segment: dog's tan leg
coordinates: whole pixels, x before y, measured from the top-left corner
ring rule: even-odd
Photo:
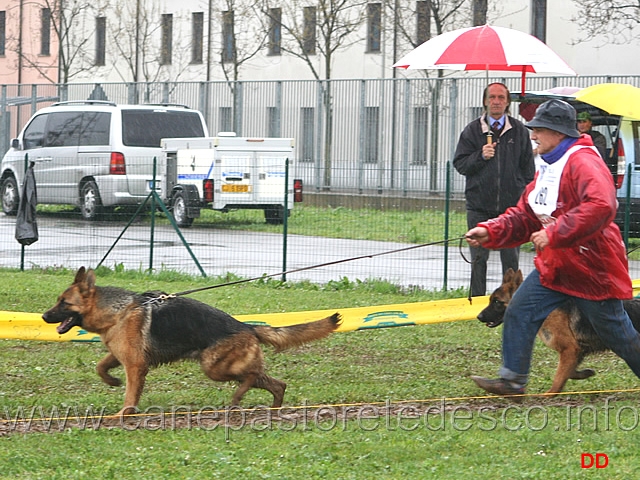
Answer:
[[[559,352],[560,356],[558,365],[551,388],[549,389],[547,393],[558,393],[562,391],[568,379],[573,378],[576,374],[576,367],[578,366],[580,358],[580,348],[577,346],[566,346],[561,350],[559,350],[554,346]]]
[[[149,368],[145,363],[137,363],[135,364],[125,364],[126,382],[124,406],[120,413],[124,413],[128,411],[135,410],[138,404],[144,387],[145,381]]]
[[[121,365],[120,361],[112,354],[110,353],[99,362],[96,369],[98,374],[105,383],[111,386],[120,386],[123,382],[118,378],[113,376],[108,373],[111,369],[115,368]]]
[[[557,369],[551,387],[546,393],[558,393],[562,391],[568,379],[580,379],[587,378],[596,373],[592,370],[577,371],[576,369],[582,360],[584,355],[578,341],[575,336],[569,325],[572,319],[576,320],[577,311],[568,312],[561,309],[553,311],[547,318],[543,324],[539,332],[540,339],[549,347],[555,350],[559,353],[559,360]]]
[[[282,406],[284,395],[286,388],[286,383],[278,380],[263,373],[262,373],[256,377],[253,387],[258,388],[264,389],[268,391],[273,395],[274,399],[272,406],[274,408],[278,408]]]
[[[236,381],[241,384],[232,399],[233,405],[238,405],[243,396],[249,389],[254,388],[257,380],[263,374],[264,368],[263,354],[256,337],[250,333],[243,333],[234,335],[203,352],[200,360],[202,371],[213,381]]]
[[[248,375],[240,381],[240,385],[234,394],[232,400],[232,405],[236,406],[239,405],[241,400],[246,392],[254,386],[255,380],[258,375],[257,373],[253,373]]]

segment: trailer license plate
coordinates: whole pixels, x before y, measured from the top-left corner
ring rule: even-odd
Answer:
[[[239,193],[245,193],[249,192],[249,185],[243,185],[227,184],[223,184],[222,187],[222,192]]]

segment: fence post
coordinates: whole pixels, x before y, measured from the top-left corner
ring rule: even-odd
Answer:
[[[623,237],[626,249],[628,249],[629,244],[628,239],[629,239],[630,223],[631,196],[631,188],[632,180],[633,164],[629,163],[627,166],[626,186],[625,199],[626,199],[624,213],[624,220]]]
[[[363,188],[364,167],[365,161],[364,157],[365,145],[365,119],[366,85],[365,80],[361,80],[360,85],[360,92],[359,115],[358,113],[359,121],[359,129],[358,136],[359,140],[358,147],[358,159],[357,163],[358,173],[357,179],[358,193],[363,194]]]
[[[411,83],[409,79],[405,79],[405,86],[403,112],[403,117],[402,156],[402,163],[403,167],[402,182],[402,192],[404,197],[408,197],[408,180],[409,158],[409,135],[410,115],[411,93]]]
[[[208,123],[210,108],[208,100],[209,94],[208,96],[209,83],[199,82],[198,87],[198,108],[202,113],[208,126],[209,122]]]
[[[321,190],[322,167],[323,137],[323,124],[324,126],[323,117],[324,119],[323,110],[323,91],[324,89],[322,80],[316,80],[316,134],[315,146],[316,150],[315,155],[315,183],[317,192]]]
[[[445,241],[444,246],[443,291],[448,289],[448,261],[449,241],[448,243],[449,235],[450,216],[451,176],[451,161],[446,161],[445,184],[445,209],[444,238]]]
[[[448,262],[450,214],[450,199],[452,195],[451,188],[451,180],[452,172],[450,159],[446,163],[445,197],[445,215],[444,238],[446,241],[444,245],[444,274],[443,289],[447,291],[448,285]],[[456,125],[457,113],[457,86],[456,79],[452,79],[450,90],[450,142],[451,140],[449,158],[453,159],[456,147],[456,135],[454,135]]]
[[[287,259],[288,228],[288,197],[289,175],[289,160],[288,156],[285,160],[285,171],[284,194],[284,201],[283,224],[283,252],[282,281],[286,283]]]
[[[11,126],[9,110],[7,107],[7,86],[3,84],[1,88],[0,101],[0,151],[5,152],[9,149],[11,139],[10,124]]]
[[[156,195],[152,194],[150,200],[151,217],[150,230],[150,245],[149,268],[149,273],[153,272],[153,264],[154,242],[155,227],[156,209]],[[156,192],[157,157],[154,156],[153,161],[152,188],[152,193]]]
[[[233,124],[234,131],[237,136],[242,136],[243,126],[243,111],[244,107],[243,90],[244,84],[240,81],[236,81],[234,91]]]
[[[21,244],[20,268],[20,271],[24,271],[25,246],[24,244]],[[24,163],[24,170],[23,183],[26,182],[26,173],[28,169],[29,161],[29,157],[28,153],[25,154]],[[20,189],[20,185],[17,185],[17,188]],[[21,201],[24,201],[24,198],[21,198]]]

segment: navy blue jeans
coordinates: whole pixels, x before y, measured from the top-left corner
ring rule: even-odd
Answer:
[[[624,360],[635,374],[640,378],[640,335],[634,328],[624,308],[621,300],[613,299],[601,301],[592,301],[570,296],[547,288],[541,285],[538,270],[533,270],[516,291],[507,308],[504,319],[502,352],[503,356],[503,364],[499,373],[500,377],[523,385],[527,383],[533,347],[536,335],[548,314],[568,299],[573,298],[578,308],[591,324],[605,345]]]

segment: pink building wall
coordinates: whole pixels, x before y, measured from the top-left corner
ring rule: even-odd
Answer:
[[[58,2],[46,2],[19,0],[0,0],[0,12],[5,11],[5,50],[4,55],[0,55],[0,84],[11,84],[58,83],[58,40],[53,23],[57,15],[56,12],[51,12],[50,38],[48,55],[41,54],[42,42],[42,9],[49,6],[54,7]],[[22,57],[18,54],[21,47]]]

